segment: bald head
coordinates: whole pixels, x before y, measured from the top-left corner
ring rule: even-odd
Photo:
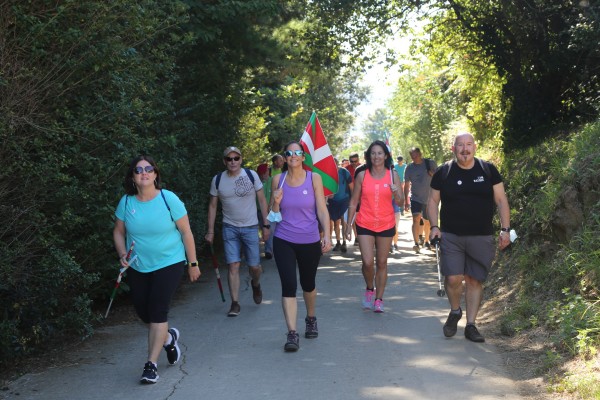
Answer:
[[[476,147],[475,141],[473,136],[469,133],[461,133],[456,136],[452,148],[454,154],[457,162],[461,167],[466,168],[471,168],[474,163],[474,158]]]

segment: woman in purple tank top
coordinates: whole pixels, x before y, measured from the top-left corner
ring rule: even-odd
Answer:
[[[330,227],[329,215],[326,206],[321,176],[307,171],[303,168],[304,152],[301,145],[295,141],[287,144],[284,149],[285,164],[282,173],[272,178],[271,211],[276,214],[280,212],[281,220],[277,225],[273,241],[274,258],[278,269],[282,287],[282,305],[288,331],[287,340],[284,346],[284,351],[297,351],[299,347],[299,336],[296,330],[297,320],[297,305],[296,292],[297,288],[296,265],[298,266],[300,281],[307,312],[305,320],[306,325],[305,338],[309,339],[318,337],[316,314],[316,274],[321,254],[331,250]],[[325,233],[321,241],[319,231],[319,222]]]

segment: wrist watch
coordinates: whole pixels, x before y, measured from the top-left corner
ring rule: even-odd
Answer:
[[[270,229],[271,225],[269,224],[263,224],[263,228]]]
[[[504,228],[501,228],[501,232],[504,232],[509,233],[511,229],[510,227],[505,227],[507,228],[502,227]]]
[[[196,261],[194,262],[189,262],[188,265],[190,267],[198,267],[198,262]]]

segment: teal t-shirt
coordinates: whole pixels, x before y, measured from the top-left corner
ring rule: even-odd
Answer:
[[[136,241],[132,256],[137,254],[137,260],[131,267],[140,272],[151,272],[185,260],[185,250],[180,233],[173,222],[178,220],[187,214],[184,204],[172,191],[162,190],[166,200],[159,194],[152,200],[145,202],[141,202],[134,196],[122,196],[114,215],[125,223],[127,248],[129,248],[132,241]],[[166,203],[170,206],[171,212],[169,213]],[[126,197],[127,199],[127,209],[125,209]]]

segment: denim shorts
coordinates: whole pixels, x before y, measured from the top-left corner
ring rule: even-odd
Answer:
[[[258,225],[243,227],[238,227],[226,224],[223,224],[223,238],[226,263],[229,264],[241,262],[241,251],[243,249],[247,265],[251,267],[256,267],[260,265],[260,254],[258,229]]]

